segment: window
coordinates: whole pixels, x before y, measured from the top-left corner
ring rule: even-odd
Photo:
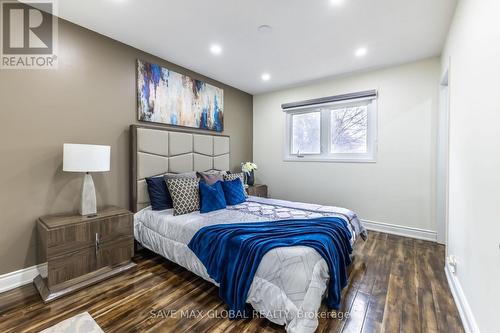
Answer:
[[[286,121],[285,160],[294,161],[328,161],[351,162],[374,162],[376,158],[376,139],[377,121],[376,94],[375,96],[337,101],[289,108],[283,109],[287,113]]]
[[[292,115],[292,131],[293,135],[292,142],[292,151],[304,154],[320,154],[320,136],[321,114],[320,112],[310,112],[308,113],[296,114]]]
[[[365,105],[360,105],[331,110],[331,122],[330,126],[331,130],[331,153],[366,153],[368,146],[367,138],[368,120],[368,107]]]

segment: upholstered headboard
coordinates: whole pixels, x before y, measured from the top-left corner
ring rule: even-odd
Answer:
[[[230,152],[230,144],[228,136],[180,131],[154,126],[131,125],[130,129],[131,135],[131,209],[136,212],[149,205],[149,197],[145,178],[162,175],[166,173],[180,173],[194,171],[207,171],[212,169],[223,170],[229,170]]]

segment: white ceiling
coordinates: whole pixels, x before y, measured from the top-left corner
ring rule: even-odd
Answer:
[[[308,81],[350,72],[385,66],[440,55],[457,0],[344,0],[342,5],[335,6],[328,0],[87,0],[59,0],[59,16],[87,28],[250,93],[255,94],[299,84]],[[222,46],[222,54],[215,56],[209,52],[210,47],[214,42]],[[357,58],[353,55],[358,47],[366,47],[368,52],[364,58]],[[272,26],[271,33],[260,33],[257,28],[264,24]],[[270,81],[263,82],[261,76],[265,71],[271,75]]]

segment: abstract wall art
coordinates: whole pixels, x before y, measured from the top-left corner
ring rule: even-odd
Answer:
[[[223,132],[223,111],[224,107],[223,90],[207,83],[173,71],[159,65],[137,60],[137,67],[138,120],[142,121],[211,130],[219,132]]]

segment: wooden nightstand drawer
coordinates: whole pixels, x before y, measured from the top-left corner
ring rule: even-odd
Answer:
[[[116,241],[110,242],[103,244],[99,251],[98,264],[98,268],[109,266],[114,266],[130,260],[134,253],[134,240],[133,236],[128,238],[122,239]]]
[[[94,247],[91,247],[79,250],[59,257],[51,260],[48,263],[48,270],[47,283],[49,288],[59,284],[76,278],[89,273],[97,269],[97,256]]]
[[[66,227],[49,230],[46,231],[46,260],[55,257],[72,252],[81,248],[85,248],[94,245],[95,241],[95,226],[91,223],[82,223]]]
[[[121,215],[104,219],[96,223],[97,231],[99,235],[100,242],[102,243],[133,235],[133,215],[129,214]]]

